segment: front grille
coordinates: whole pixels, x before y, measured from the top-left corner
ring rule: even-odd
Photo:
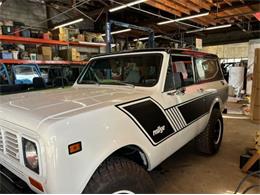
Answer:
[[[6,154],[11,157],[17,160],[19,160],[19,149],[17,136],[14,134],[6,131],[5,133],[4,131],[5,140],[5,144]]]
[[[20,150],[19,152],[18,136],[14,133],[0,127],[0,152],[1,152],[13,159],[19,161],[20,158],[19,155]]]

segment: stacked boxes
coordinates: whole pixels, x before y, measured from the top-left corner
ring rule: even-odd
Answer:
[[[53,39],[63,41],[69,41],[69,32],[67,28],[59,28],[57,29],[56,29],[52,31],[52,35]]]
[[[41,54],[42,58],[42,60],[52,60],[52,48],[47,46],[40,46],[38,49],[38,54]]]
[[[68,49],[60,50],[59,52],[59,56],[63,58],[65,60],[74,61],[78,61],[82,60],[80,58],[80,54],[77,50],[76,48],[70,48]]]

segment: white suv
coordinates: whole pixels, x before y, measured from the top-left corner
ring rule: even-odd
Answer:
[[[12,95],[0,96],[0,159],[1,169],[9,179],[15,177],[24,182],[35,192],[44,193],[154,193],[154,186],[148,173],[164,160],[194,138],[199,151],[208,154],[215,154],[219,149],[223,133],[223,126],[222,113],[227,97],[227,85],[224,79],[219,65],[217,56],[189,50],[175,50],[153,49],[106,55],[93,58],[84,69],[72,88],[57,89]]]

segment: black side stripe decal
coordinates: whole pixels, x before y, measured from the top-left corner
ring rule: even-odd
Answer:
[[[123,109],[128,112],[130,117],[135,119],[141,126],[143,130],[153,142],[153,143],[157,143],[159,142],[171,134],[175,132],[168,120],[165,116],[164,111],[160,109],[158,105],[150,99],[147,99],[147,100],[123,107]]]
[[[153,145],[157,145],[185,128],[209,113],[211,104],[216,95],[214,94],[208,94],[207,97],[205,95],[183,103],[166,109],[163,109],[161,105],[156,101],[150,97],[145,97],[140,99],[117,105],[116,107],[118,108],[132,119],[133,122],[138,126]]]

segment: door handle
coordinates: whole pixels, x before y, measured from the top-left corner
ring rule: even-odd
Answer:
[[[199,91],[197,92],[203,93],[205,90],[203,88],[201,88],[197,90]]]

